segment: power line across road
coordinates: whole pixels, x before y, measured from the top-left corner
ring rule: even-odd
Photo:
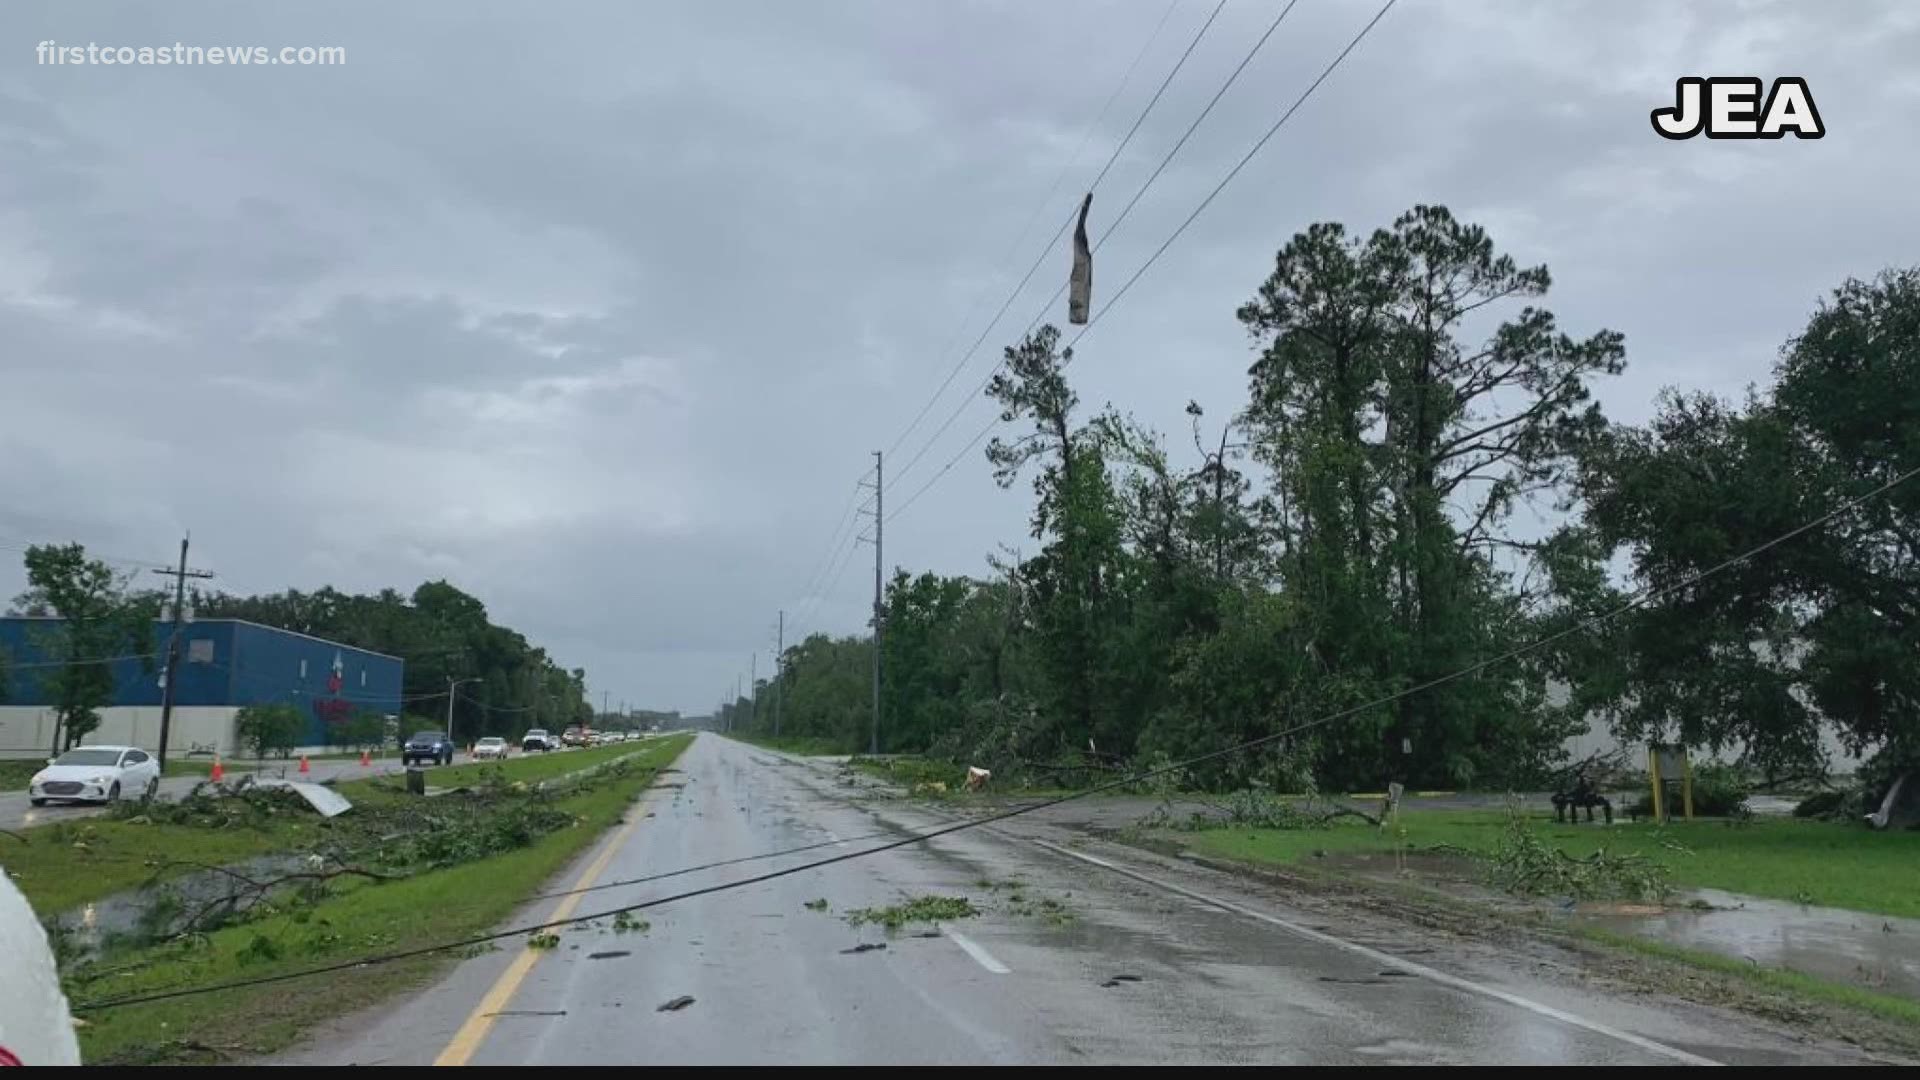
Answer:
[[[503,948],[471,958],[413,1000],[353,1019],[281,1060],[298,1064],[932,1064],[1143,1063],[1382,1064],[1386,1063],[1667,1064],[1688,1058],[1737,1062],[1846,1060],[1849,1050],[1792,1040],[1763,1025],[1676,1001],[1610,995],[1546,972],[1536,958],[1495,961],[1455,942],[1353,913],[1298,910],[1250,883],[1097,843],[1034,821],[887,852],[838,871],[813,871],[652,911],[646,930],[621,933],[604,924],[561,933],[554,949]],[[876,831],[923,832],[941,820],[911,803],[847,794],[832,770],[703,734],[630,822],[553,883],[559,889]],[[898,930],[849,923],[848,913],[931,896],[966,898],[979,914]],[[1380,978],[1381,969],[1413,965],[1456,975],[1473,990],[1424,977]],[[532,903],[518,921],[541,922],[578,893]],[[639,901],[654,889],[642,884],[578,906]],[[1294,933],[1247,912],[1324,929],[1325,941]],[[751,867],[717,867],[698,883],[744,878]],[[1080,854],[1148,876],[1144,882],[1082,860]],[[1196,896],[1167,892],[1158,882],[1171,880]]]

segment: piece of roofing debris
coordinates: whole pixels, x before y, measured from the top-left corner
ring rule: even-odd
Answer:
[[[695,998],[689,995],[683,995],[668,1001],[657,1007],[657,1012],[678,1011],[695,1003]]]
[[[590,960],[596,960],[625,957],[631,955],[631,950],[608,950],[590,953],[587,958]]]
[[[844,955],[858,954],[872,951],[883,950],[887,947],[885,943],[865,942],[839,951]]]

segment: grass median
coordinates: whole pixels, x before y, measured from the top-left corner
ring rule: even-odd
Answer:
[[[187,871],[192,863],[227,865],[279,852],[299,851],[328,842],[335,829],[346,827],[306,814],[251,817],[229,827],[212,828],[100,816],[40,826],[12,836],[0,835],[0,864],[42,916],[70,911],[81,905]],[[511,758],[503,762],[428,769],[429,783],[440,788],[472,783],[494,770],[507,779],[532,783],[603,764],[619,757],[652,750],[666,739]],[[336,789],[352,802],[363,802],[401,783],[395,776],[341,782]]]
[[[1542,841],[1579,858],[1604,847],[1617,854],[1638,853],[1667,868],[1675,886],[1712,888],[1794,902],[1890,915],[1920,918],[1920,831],[1872,832],[1860,826],[1794,819],[1759,819],[1741,823],[1701,820],[1658,827],[1648,824],[1556,824],[1548,817],[1530,822]],[[1184,835],[1185,842],[1204,853],[1250,862],[1299,863],[1342,852],[1390,856],[1397,850],[1458,849],[1487,855],[1495,851],[1510,820],[1505,811],[1403,811],[1398,824],[1380,829],[1352,820],[1320,828],[1287,829],[1231,827],[1199,830]]]
[[[274,983],[267,989],[218,991],[143,1005],[86,1012],[84,1002],[274,975],[441,942],[457,941],[496,928],[547,881],[627,814],[633,802],[692,740],[682,737],[617,748],[634,757],[618,775],[610,773],[555,798],[550,806],[573,817],[572,823],[504,853],[388,881],[335,878],[320,892],[274,903],[235,923],[165,944],[129,950],[100,958],[95,976],[67,988],[86,1024],[81,1031],[83,1055],[90,1064],[209,1062],[270,1052],[288,1045],[316,1023],[367,1006],[423,982],[470,950],[453,950],[408,960]],[[576,764],[593,764],[586,752],[570,754]],[[524,947],[509,939],[502,947]]]

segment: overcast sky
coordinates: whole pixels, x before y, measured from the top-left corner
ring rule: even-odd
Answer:
[[[191,528],[195,562],[235,591],[457,583],[618,701],[704,713],[758,652],[766,675],[777,609],[799,631],[859,629],[873,585],[870,548],[837,562],[828,544],[872,451],[893,444],[1085,188],[1214,4],[1163,0],[790,0],[657,3],[333,3],[9,3],[0,26],[0,546],[0,594],[20,591],[17,544],[72,539],[113,558],[164,561]],[[1523,262],[1548,262],[1556,284],[1549,302],[1571,332],[1624,331],[1630,370],[1596,390],[1611,416],[1639,422],[1663,385],[1731,393],[1766,377],[1778,346],[1841,279],[1920,259],[1920,3],[1478,3],[1405,0],[1083,342],[1072,378],[1090,409],[1111,401],[1191,449],[1181,408],[1192,397],[1218,418],[1243,404],[1249,344],[1233,317],[1289,236],[1316,220],[1371,230],[1417,202],[1444,202]],[[1377,0],[1303,0],[1099,255],[1096,311],[1377,8]],[[886,529],[886,561],[918,571],[980,572],[996,546],[1026,544],[1027,489],[997,490],[976,448]],[[1665,141],[1648,123],[1681,75],[1805,76],[1830,133],[1820,142]],[[1097,238],[1276,13],[1283,0],[1232,0],[1099,189],[1091,225]],[[56,44],[344,46],[345,66],[41,66],[35,46]],[[1061,247],[891,462],[903,467],[1067,275]],[[897,506],[987,422],[992,408],[976,399],[887,496]],[[1148,41],[1140,67],[1096,128],[1103,105]]]

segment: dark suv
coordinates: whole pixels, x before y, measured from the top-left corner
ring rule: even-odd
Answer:
[[[445,734],[435,731],[422,731],[415,734],[404,744],[402,752],[403,765],[411,766],[417,763],[452,764],[455,754],[455,746]]]

